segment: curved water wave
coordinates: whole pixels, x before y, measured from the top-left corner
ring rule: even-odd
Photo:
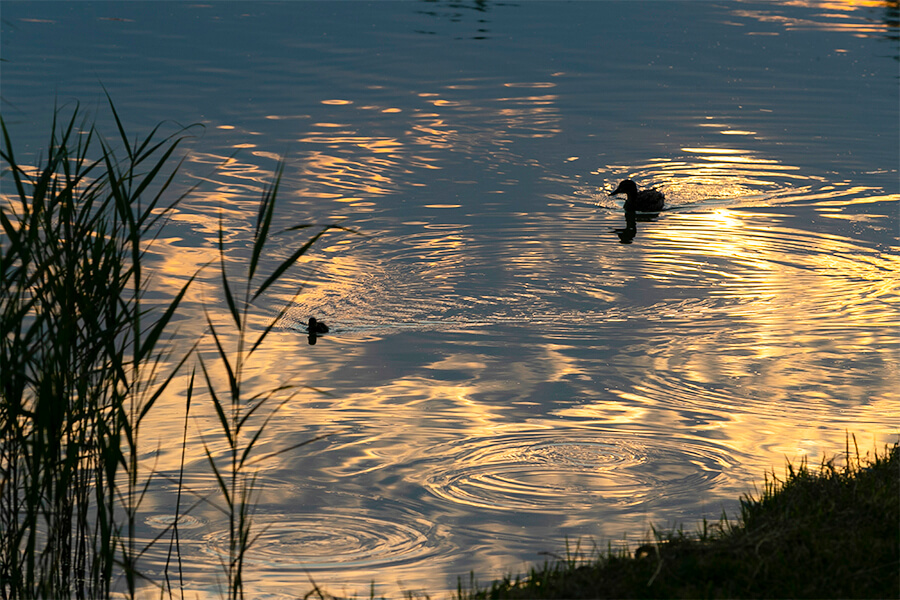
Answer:
[[[822,217],[814,226],[792,206],[764,209],[719,209],[701,212],[675,211],[661,215],[653,222],[637,222],[637,247],[609,243],[618,220],[587,214],[578,219],[557,219],[549,213],[534,213],[491,232],[462,227],[417,231],[404,242],[399,234],[361,249],[353,256],[338,256],[318,269],[316,282],[310,284],[285,318],[284,326],[302,330],[310,314],[330,320],[336,334],[345,333],[382,335],[390,332],[480,328],[495,325],[535,326],[538,333],[566,334],[586,325],[640,318],[656,319],[678,317],[678,312],[692,316],[695,328],[701,315],[711,319],[709,327],[727,326],[735,332],[742,321],[767,328],[778,314],[791,315],[794,338],[800,326],[822,330],[846,329],[849,322],[878,326],[895,321],[892,307],[900,293],[900,282],[893,276],[900,264],[889,246],[849,237],[843,221],[861,221],[870,226],[889,227],[889,203],[879,202],[856,208],[866,197],[846,196],[846,190],[823,190],[817,195]]]
[[[606,177],[600,187],[600,193],[611,191],[618,181],[631,177],[642,187],[657,187],[666,194],[666,210],[685,207],[713,207],[768,206],[811,193],[818,188],[829,187],[826,179],[805,172],[801,167],[785,164],[774,158],[762,155],[759,151],[735,146],[732,138],[722,142],[696,147],[681,147],[682,155],[659,157],[638,165],[607,165],[602,172],[614,174]],[[696,125],[702,128],[714,127],[720,129],[719,135],[731,137],[736,131],[727,124],[703,120]],[[602,195],[596,202],[602,207],[617,209],[622,202]],[[749,136],[755,132],[738,132]],[[836,194],[847,193],[839,190]]]
[[[898,259],[878,247],[867,247],[858,240],[824,231],[814,231],[786,211],[760,213],[718,210],[704,213],[684,213],[669,215],[664,224],[646,230],[645,236],[652,238],[653,248],[649,249],[641,265],[641,274],[669,287],[692,287],[708,289],[711,295],[747,299],[786,297],[795,302],[799,279],[822,284],[827,277],[827,286],[815,287],[798,296],[808,301],[812,292],[821,301],[823,309],[834,304],[835,293],[852,303],[871,304],[872,298],[897,294],[900,284],[890,274],[898,267]]]
[[[806,360],[808,352],[796,350],[780,352],[773,348],[765,349],[774,356],[762,358],[752,357],[749,344],[743,361],[727,347],[722,358],[703,361],[693,357],[698,348],[661,349],[660,354],[673,353],[659,361],[667,365],[667,371],[631,370],[625,375],[632,385],[627,391],[609,390],[629,405],[652,406],[677,412],[686,425],[701,426],[738,420],[763,424],[788,418],[793,422],[842,424],[852,419],[855,427],[896,422],[896,406],[900,398],[891,381],[884,380],[893,370],[890,354],[885,350],[881,357],[875,352],[851,362],[834,353],[825,353],[828,359],[817,359],[811,363]],[[726,383],[710,383],[714,374],[724,375]]]
[[[301,511],[289,513],[257,513],[254,518],[259,535],[245,558],[245,565],[255,570],[280,570],[295,571],[299,568],[309,571],[343,570],[395,566],[433,558],[448,551],[448,546],[436,525],[414,510],[385,498],[379,498],[376,506],[369,509],[352,506],[361,499],[330,492],[329,506],[309,507]],[[206,551],[225,558],[228,554],[228,532],[224,529],[205,535]]]
[[[175,473],[164,473],[157,474],[151,481],[148,490],[148,497],[154,498],[153,511],[142,515],[135,539],[136,547],[141,548],[140,569],[144,572],[162,572],[171,563],[173,552],[177,552],[183,561],[183,571],[192,577],[205,573],[209,568],[208,559],[202,555],[208,553],[209,537],[215,536],[227,526],[226,503],[222,497],[217,478],[212,473],[195,472],[185,473],[181,478]],[[283,496],[285,490],[297,490],[296,484],[291,480],[259,474],[253,484],[259,502]],[[176,524],[176,505],[180,506]]]
[[[256,481],[255,513],[253,517],[253,533],[257,537],[244,559],[245,566],[254,572],[273,570],[289,573],[336,570],[346,573],[353,570],[406,565],[453,554],[454,547],[441,529],[412,504],[380,496],[336,491],[313,485],[302,485],[269,477],[259,477]],[[203,555],[227,558],[229,551],[228,524],[224,512],[213,508],[223,504],[213,476],[204,477],[198,474],[185,483],[183,505],[195,504],[191,513],[181,515],[178,520],[179,551],[188,571],[202,572],[210,562]],[[160,530],[172,528],[174,521],[172,514],[158,512],[144,517],[145,533],[136,542],[147,545],[142,558],[143,569],[161,569],[170,558],[169,533],[160,536]],[[166,484],[170,495],[176,491]],[[297,510],[284,510],[295,505]]]
[[[726,471],[738,463],[728,449],[704,440],[680,439],[676,446],[666,439],[652,435],[581,429],[538,429],[494,436],[467,438],[429,450],[437,455],[441,464],[432,468],[425,478],[424,484],[431,493],[450,502],[494,510],[545,512],[587,510],[602,507],[606,510],[628,510],[640,505],[686,494],[699,495],[713,488]]]
[[[173,514],[157,514],[145,517],[144,523],[149,526],[158,529],[166,529],[174,526],[176,520]],[[203,527],[208,523],[208,519],[188,514],[183,514],[178,519],[177,527],[181,530],[184,529],[195,529]]]

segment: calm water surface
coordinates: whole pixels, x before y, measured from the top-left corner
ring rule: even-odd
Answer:
[[[253,366],[251,386],[260,391],[291,381],[319,388],[293,396],[266,429],[260,452],[274,452],[324,433],[328,438],[260,464],[258,524],[266,527],[248,559],[248,588],[254,597],[288,598],[309,590],[309,576],[332,593],[389,594],[418,589],[442,597],[473,569],[482,583],[564,551],[566,541],[639,542],[650,529],[735,513],[738,495],[752,491],[767,469],[844,450],[845,432],[855,433],[863,451],[895,441],[900,428],[898,386],[898,15],[896,2],[735,2],[69,3],[2,3],[2,108],[22,163],[34,162],[43,150],[54,105],[83,104],[109,139],[114,135],[100,83],[108,89],[129,131],[143,135],[159,122],[198,124],[179,185],[201,182],[152,249],[163,298],[216,253],[214,243],[220,214],[227,229],[228,256],[235,271],[246,259],[258,196],[284,156],[279,225],[340,223],[365,235],[330,232],[256,314],[261,325],[289,301],[290,310]],[[219,559],[227,553],[227,523],[215,509],[200,505],[181,528],[188,596],[216,595]],[[157,463],[149,440],[147,462],[168,475],[177,469],[185,394],[174,392],[145,433],[165,441]],[[224,454],[209,406],[194,409],[187,481],[200,494],[214,489],[199,439]],[[627,225],[619,199],[605,195],[626,176],[666,192],[668,209]],[[202,306],[223,308],[210,270],[186,303],[180,333],[185,345],[203,333]],[[152,488],[142,520],[147,541],[169,524],[175,489],[161,481]],[[302,233],[272,237],[272,265],[308,238]],[[334,331],[310,346],[302,325],[311,314],[327,321]],[[164,549],[150,552],[143,568],[154,578],[166,559]]]

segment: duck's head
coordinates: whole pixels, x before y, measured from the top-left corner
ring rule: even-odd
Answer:
[[[615,190],[608,195],[612,196],[621,193],[625,193],[627,197],[631,198],[636,195],[638,190],[635,182],[629,179],[626,179],[619,183]]]
[[[311,335],[329,333],[329,327],[324,323],[319,321],[314,317],[310,317],[308,326],[308,330]]]

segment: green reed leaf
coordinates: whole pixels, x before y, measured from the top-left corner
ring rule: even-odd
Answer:
[[[228,279],[225,262],[225,251],[224,246],[222,217],[221,212],[219,216],[218,241],[219,257],[222,287],[228,307],[237,330],[242,331],[242,322]]]
[[[251,259],[248,271],[248,282],[254,278],[265,245],[268,240],[268,234],[274,214],[275,201],[284,169],[284,163],[282,160],[277,166],[273,183],[263,193],[257,213],[257,219],[254,234],[254,241]]]
[[[149,332],[138,345],[136,356],[136,360],[141,362],[154,350],[159,339],[162,334],[168,326],[176,311],[189,288],[199,274],[195,272],[181,288],[174,298],[169,304],[164,312],[156,321]]]
[[[227,439],[229,446],[233,448],[235,444],[230,425],[230,421],[226,415],[223,405],[217,393],[214,385],[210,377],[204,360],[200,356],[199,360],[209,394],[213,403],[221,428]]]
[[[251,302],[255,301],[263,293],[282,276],[285,271],[295,264],[298,259],[306,253],[309,249],[331,226],[326,226],[323,230],[315,235],[296,251],[287,259],[280,264],[275,270],[263,283],[252,296]]]

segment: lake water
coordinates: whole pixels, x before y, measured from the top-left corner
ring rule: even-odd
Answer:
[[[259,392],[289,381],[315,387],[291,398],[264,430],[261,455],[328,433],[329,437],[260,463],[257,523],[264,531],[247,560],[247,590],[252,597],[291,598],[310,590],[309,576],[331,593],[398,595],[408,589],[443,598],[473,571],[482,583],[564,552],[568,543],[640,542],[651,529],[735,514],[739,495],[753,491],[766,470],[843,451],[848,431],[865,451],[897,440],[900,424],[898,353],[900,159],[897,2],[480,2],[102,3],[2,2],[2,103],[20,163],[36,162],[46,144],[53,108],[81,102],[109,140],[116,136],[101,85],[108,90],[130,134],[143,136],[159,122],[204,125],[189,142],[179,186],[200,182],[150,252],[159,273],[153,293],[164,298],[217,253],[214,242],[221,215],[233,270],[245,262],[258,198],[283,156],[285,163],[277,225],[338,223],[364,235],[330,231],[255,315],[261,325],[289,301],[292,307],[252,366],[250,385]],[[217,510],[201,504],[181,528],[187,597],[216,596],[228,523]],[[148,465],[172,475],[178,463],[185,394],[179,389],[157,408],[145,430]],[[224,454],[209,404],[195,398],[186,481],[201,494],[214,489],[200,439]],[[203,303],[224,323],[224,309],[210,268],[188,295],[178,333],[186,344],[204,334]],[[625,177],[666,192],[667,210],[626,225],[621,198],[606,196]],[[161,479],[151,487],[141,522],[148,541],[170,521],[174,489]],[[305,231],[272,237],[271,266],[309,238]],[[309,345],[304,324],[311,314],[331,324],[332,332]],[[142,567],[153,579],[166,558],[164,548],[150,551]]]

